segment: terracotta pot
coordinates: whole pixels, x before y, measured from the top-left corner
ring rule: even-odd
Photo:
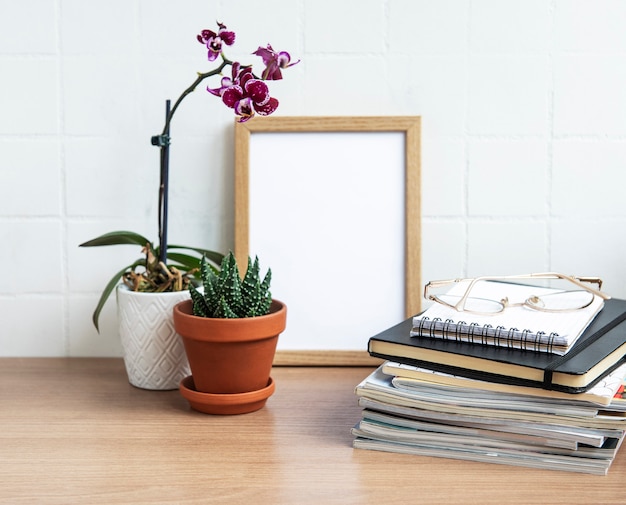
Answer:
[[[119,285],[116,291],[119,333],[124,353],[124,361],[129,381],[134,386],[145,389],[156,390],[170,390],[177,389],[181,380],[191,373],[182,342],[175,331],[172,314],[173,307],[182,300],[189,299],[189,291],[157,293],[133,292],[123,285]]]
[[[176,305],[173,310],[175,329],[182,339],[189,362],[195,390],[202,393],[217,394],[240,394],[266,389],[270,383],[270,374],[279,334],[286,328],[286,307],[281,301],[273,300],[269,314],[262,316],[236,319],[206,318],[192,315],[192,300],[187,300]]]

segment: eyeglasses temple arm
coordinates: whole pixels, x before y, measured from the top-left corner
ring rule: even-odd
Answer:
[[[450,280],[434,281],[429,281],[424,287],[424,298],[430,300],[435,299],[428,296],[428,291],[430,287],[435,287],[448,284],[453,284],[467,281],[471,281],[466,290],[464,294],[459,301],[453,308],[458,311],[464,311],[465,304],[472,287],[473,287],[476,282],[484,278],[478,277],[480,278],[469,279],[465,279],[459,278]]]

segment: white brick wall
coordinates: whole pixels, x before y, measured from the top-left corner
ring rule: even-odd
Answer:
[[[114,0],[102,3],[73,0],[0,0],[0,65],[2,80],[0,93],[0,262],[3,266],[0,284],[0,356],[120,355],[113,302],[104,311],[100,336],[93,328],[89,317],[102,287],[115,270],[138,255],[135,247],[79,250],[78,243],[113,229],[133,229],[155,239],[159,151],[150,145],[150,137],[162,130],[164,99],[175,99],[199,72],[209,68],[195,34],[220,19],[237,32],[237,44],[227,55],[251,62],[249,52],[268,42],[303,59],[272,92],[281,100],[281,115],[421,115],[423,119],[422,279],[549,270],[603,276],[609,293],[626,298],[625,236],[626,214],[626,0],[305,0],[237,0]],[[232,115],[213,98],[200,89],[185,101],[173,123],[170,241],[227,251],[233,240]]]

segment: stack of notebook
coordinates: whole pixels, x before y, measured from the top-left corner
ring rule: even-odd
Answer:
[[[354,428],[354,447],[360,448],[599,474],[606,474],[626,433],[626,401],[620,398],[626,373],[626,300],[597,299],[584,309],[563,313],[537,312],[524,307],[512,307],[497,315],[478,316],[437,305],[369,339],[369,353],[387,361],[357,386],[356,391],[362,409],[362,419]],[[498,291],[518,290],[518,285],[495,283],[484,296],[499,300]]]

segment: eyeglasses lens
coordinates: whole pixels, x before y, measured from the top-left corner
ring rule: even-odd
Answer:
[[[573,291],[565,291],[539,297],[532,297],[527,300],[527,304],[534,308],[541,310],[554,311],[563,311],[579,309],[589,305],[592,302],[594,295],[587,291],[579,290]]]
[[[468,297],[465,302],[464,311],[487,314],[492,314],[500,312],[504,309],[504,305],[498,301],[480,298]],[[438,299],[445,304],[452,306],[456,306],[459,302],[461,298],[460,296],[442,294],[444,295],[438,295]]]

